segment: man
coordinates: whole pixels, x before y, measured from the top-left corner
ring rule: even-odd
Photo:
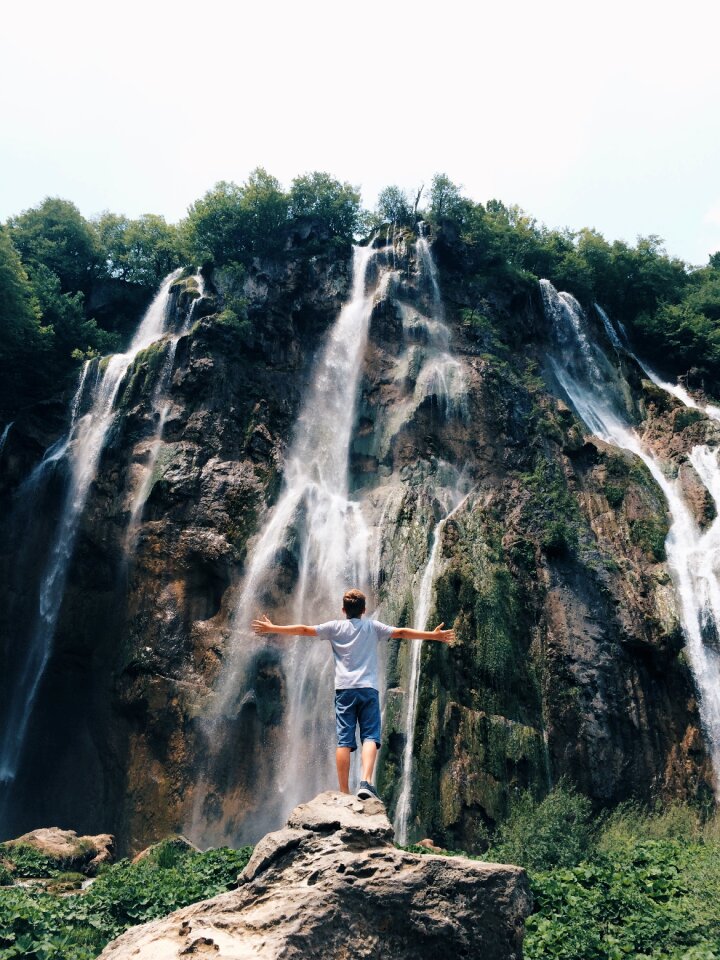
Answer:
[[[301,625],[280,626],[272,623],[266,615],[252,622],[255,634],[274,634],[318,637],[330,641],[335,660],[335,702],[337,737],[336,762],[340,792],[349,793],[349,776],[351,753],[356,750],[355,726],[360,726],[362,777],[358,792],[360,800],[379,796],[371,782],[381,738],[381,723],[379,703],[377,646],[380,639],[429,639],[451,644],[455,638],[454,630],[444,630],[442,623],[431,632],[389,626],[377,621],[363,619],[366,603],[365,594],[354,588],[343,595],[343,610],[346,620],[336,620],[313,626]]]

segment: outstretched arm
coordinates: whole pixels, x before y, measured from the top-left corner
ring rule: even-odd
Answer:
[[[443,622],[432,631],[421,631],[408,628],[397,628],[390,636],[391,639],[418,639],[422,640],[426,639],[438,641],[451,644],[455,641],[455,632],[453,629],[443,630],[444,624]]]
[[[318,635],[315,627],[300,624],[284,626],[273,624],[265,614],[260,618],[252,621],[251,625],[254,632],[259,635],[272,633],[277,634],[315,637]]]

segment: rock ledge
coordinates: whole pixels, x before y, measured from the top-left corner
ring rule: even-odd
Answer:
[[[393,829],[380,802],[327,792],[293,810],[286,827],[262,838],[240,878],[238,889],[175,912],[166,918],[128,930],[100,955],[107,960],[169,960],[190,956],[212,956],[219,959],[328,960],[346,958],[396,960],[435,960],[439,956],[488,960],[514,960],[521,957],[524,920],[532,908],[526,873],[519,867],[484,863],[460,857],[409,854],[392,846]]]

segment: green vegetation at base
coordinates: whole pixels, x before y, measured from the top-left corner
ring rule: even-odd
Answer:
[[[155,847],[148,856],[135,864],[125,860],[106,868],[86,892],[59,896],[39,888],[10,886],[0,888],[0,960],[91,960],[99,954],[106,944],[131,926],[164,916],[181,907],[214,896],[235,886],[237,877],[250,858],[252,848],[244,847],[238,850],[223,848],[202,853],[179,849],[169,841]],[[61,893],[77,887],[77,879],[55,873],[52,888]],[[23,876],[25,867],[18,866],[17,875]],[[8,858],[6,848],[2,851],[3,859]]]
[[[539,803],[526,793],[516,797],[508,818],[498,829],[482,861],[516,863],[527,868],[536,908],[527,922],[524,956],[529,960],[720,960],[720,815],[708,818],[689,806],[675,804],[651,812],[628,803],[592,822],[588,800],[561,784]],[[426,848],[414,846],[404,849],[427,854]]]

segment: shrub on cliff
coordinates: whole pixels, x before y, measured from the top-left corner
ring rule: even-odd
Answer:
[[[509,816],[500,826],[487,856],[494,861],[520,864],[530,870],[546,870],[558,866],[570,866],[579,862],[590,849],[593,833],[591,822],[592,807],[587,798],[561,783],[538,803],[528,791],[521,792],[511,803]]]

